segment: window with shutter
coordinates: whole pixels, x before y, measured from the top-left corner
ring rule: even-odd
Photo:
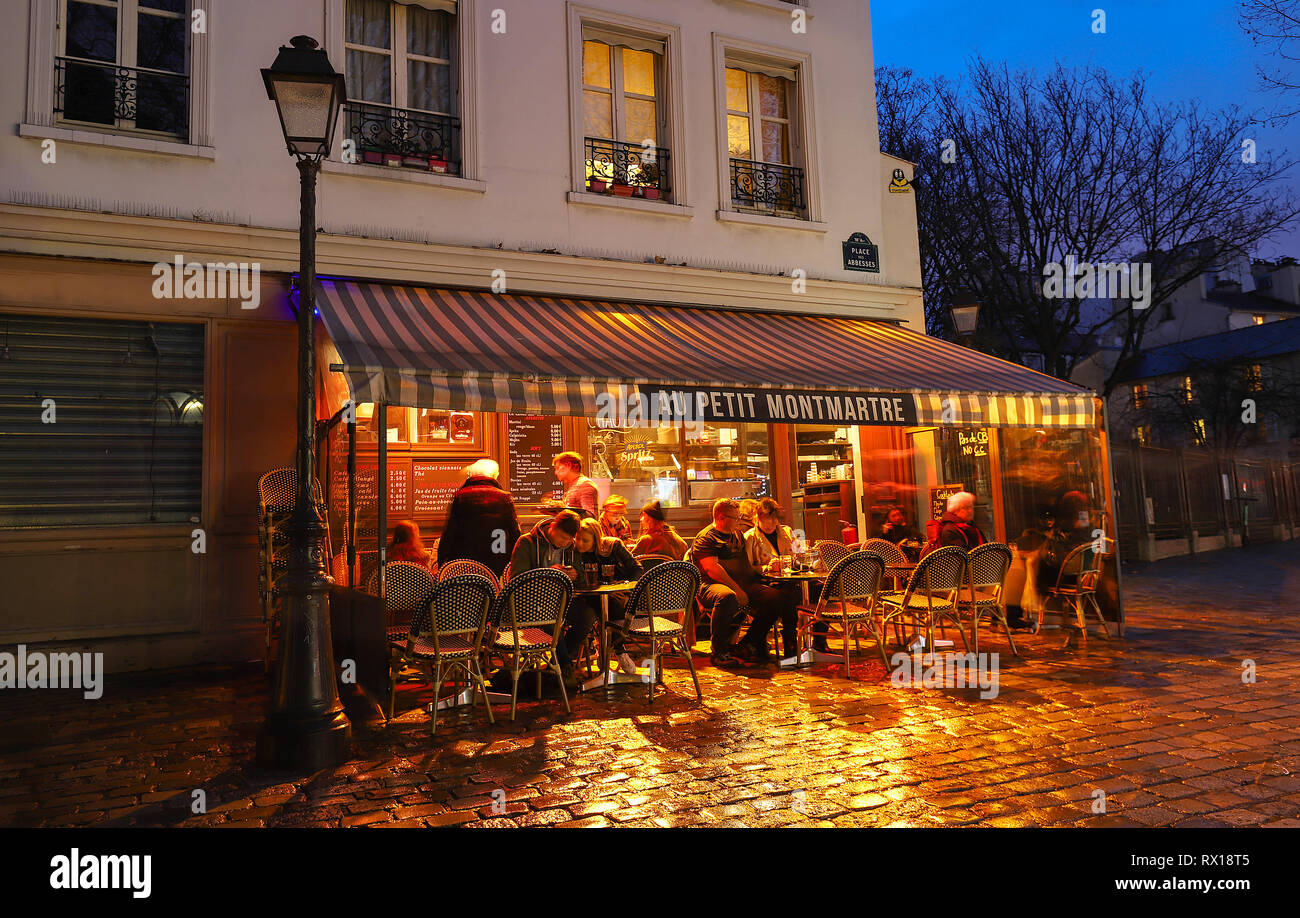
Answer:
[[[178,523],[199,519],[201,513],[204,392],[204,325],[198,324],[129,321],[0,314],[0,529]]]

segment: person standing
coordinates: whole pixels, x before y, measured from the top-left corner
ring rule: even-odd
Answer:
[[[749,662],[766,662],[770,657],[766,643],[768,631],[779,618],[782,622],[785,647],[794,648],[797,644],[797,602],[789,595],[762,583],[747,556],[742,538],[738,531],[740,515],[738,501],[721,497],[713,504],[713,523],[697,535],[690,551],[690,560],[700,569],[702,581],[700,600],[705,607],[712,610],[712,662],[719,667],[730,668]],[[737,622],[741,606],[749,606],[752,622],[743,639],[733,644],[733,639],[739,630]]]
[[[564,452],[553,458],[553,468],[556,478],[566,488],[562,503],[565,507],[576,511],[582,516],[593,519],[597,518],[599,498],[597,486],[591,479],[582,474],[582,457],[574,452]]]
[[[484,564],[500,579],[513,549],[521,534],[515,505],[510,494],[499,485],[500,467],[494,460],[484,458],[473,463],[465,469],[466,480],[453,496],[441,540],[438,545],[438,563],[440,567],[453,560],[469,559]]]

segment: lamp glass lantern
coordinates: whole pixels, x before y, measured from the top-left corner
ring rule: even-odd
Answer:
[[[334,70],[325,51],[319,50],[316,40],[306,36],[295,36],[289,46],[282,46],[273,65],[261,71],[269,97],[275,104],[289,152],[299,158],[324,158],[331,149],[339,112],[345,97],[344,76]]]
[[[963,288],[956,292],[950,311],[955,330],[962,336],[970,336],[976,331],[980,306],[979,302],[970,290]]]

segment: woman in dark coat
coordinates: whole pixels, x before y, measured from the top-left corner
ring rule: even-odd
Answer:
[[[498,483],[499,465],[488,458],[472,463],[466,470],[467,480],[454,494],[439,544],[437,560],[440,566],[454,560],[467,559],[481,562],[500,578],[509,561],[520,531],[516,510],[512,497]]]

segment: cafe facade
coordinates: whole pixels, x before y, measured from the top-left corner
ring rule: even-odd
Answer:
[[[103,4],[71,30],[67,2],[24,0],[16,26],[0,34],[0,111],[17,129],[0,137],[0,417],[0,644],[103,652],[109,672],[262,658],[265,632],[258,590],[257,482],[266,471],[293,466],[299,183],[257,73],[292,35],[313,34],[349,83],[338,138],[317,183],[319,477],[329,506],[332,556],[355,549],[353,576],[365,584],[391,523],[410,517],[435,539],[466,463],[492,456],[527,519],[556,491],[550,456],[576,450],[603,492],[662,502],[683,533],[697,530],[717,496],[772,495],[813,539],[871,535],[880,509],[897,503],[919,525],[948,487],[974,490],[987,534],[1014,539],[1070,483],[1106,504],[1104,436],[1087,392],[925,336],[911,165],[878,152],[869,8],[857,0],[736,0],[667,4],[652,0],[537,0],[505,10],[479,0],[222,2],[222,20],[245,29],[154,30],[177,47],[167,79],[185,93],[140,95],[132,119],[104,104],[103,79],[133,92],[137,26],[208,10],[209,3]],[[438,149],[398,149],[416,135]]]

